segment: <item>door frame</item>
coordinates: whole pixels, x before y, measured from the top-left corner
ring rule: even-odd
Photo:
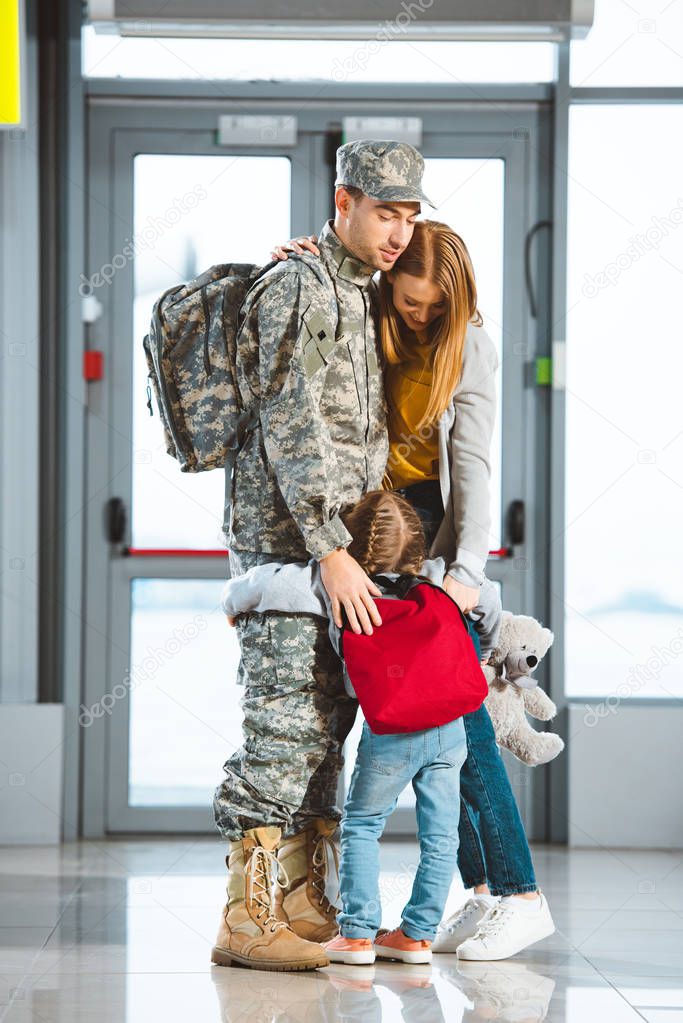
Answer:
[[[539,220],[549,219],[551,208],[550,184],[542,172],[552,159],[551,86],[482,87],[342,85],[296,83],[197,83],[88,81],[89,188],[87,277],[119,250],[114,240],[133,225],[115,222],[115,213],[131,184],[131,151],[155,152],[167,132],[187,135],[187,144],[206,146],[197,136],[215,127],[218,113],[290,112],[298,116],[301,152],[315,166],[328,166],[327,176],[312,175],[312,187],[293,204],[292,233],[318,229],[329,214],[333,174],[327,137],[321,129],[338,130],[342,114],[416,115],[423,118],[424,154],[431,157],[430,137],[447,135],[448,118],[458,117],[458,157],[466,147],[479,158],[494,135],[505,163],[506,211],[505,266],[518,268],[515,277],[504,273],[504,359],[517,359],[515,386],[508,372],[502,397],[506,429],[516,429],[525,438],[523,457],[516,466],[503,459],[502,495],[517,493],[527,502],[529,532],[525,548],[539,552],[538,565],[526,553],[508,562],[490,563],[488,575],[505,582],[507,606],[513,592],[516,606],[548,621],[549,465],[548,434],[549,394],[533,384],[534,358],[550,354],[549,274],[551,247],[548,231],[539,235],[532,258],[539,319],[532,319],[523,279],[522,244],[527,231]],[[85,591],[88,619],[84,626],[83,705],[95,705],[110,689],[101,666],[128,657],[127,645],[120,642],[130,620],[130,607],[111,600],[112,587],[137,574],[131,558],[113,557],[102,526],[102,509],[110,495],[122,496],[119,482],[129,466],[130,438],[112,433],[108,423],[111,407],[110,380],[92,382],[88,390],[85,500],[87,504]],[[108,833],[108,764],[112,734],[106,714],[83,730],[82,797],[84,836],[97,838]],[[546,838],[545,776],[533,773],[533,788],[519,783],[531,773],[526,769],[512,778],[531,837]],[[147,558],[147,576],[168,577],[190,569],[194,578],[224,578],[224,562],[220,559]],[[181,809],[182,821],[172,808],[144,808],[145,831],[205,831],[207,811]],[[110,365],[124,306],[110,301],[114,308],[89,328],[88,346],[104,351],[105,367]],[[192,131],[175,127],[179,115],[192,110]],[[139,830],[136,814],[121,819],[126,830]],[[119,290],[129,276],[132,295],[132,265],[120,271]],[[398,811],[390,831],[406,829]],[[210,145],[208,151],[227,155],[230,149]]]

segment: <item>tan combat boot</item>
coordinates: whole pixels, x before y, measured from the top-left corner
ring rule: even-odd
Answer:
[[[310,941],[323,942],[330,940],[337,935],[336,909],[326,896],[326,884],[331,856],[338,877],[338,853],[331,837],[337,827],[337,821],[329,819],[317,818],[303,830],[294,836],[282,840],[278,849],[278,860],[290,878],[284,893],[278,892],[276,896],[276,912],[279,919],[287,921],[294,933]]]
[[[229,842],[227,900],[211,959],[213,963],[223,966],[237,964],[264,970],[308,970],[329,965],[329,960],[321,946],[298,936],[285,922],[274,917],[273,890],[280,886],[279,873],[287,874],[278,863],[276,852],[281,833],[278,827],[260,827],[246,831],[242,840]]]

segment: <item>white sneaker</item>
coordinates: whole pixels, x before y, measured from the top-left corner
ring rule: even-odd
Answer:
[[[483,897],[474,895],[455,913],[440,925],[432,946],[432,951],[438,953],[455,953],[460,945],[475,934],[481,921],[485,915],[499,900],[492,901],[493,897]]]
[[[511,961],[501,965],[482,962],[459,961],[453,982],[468,999],[474,1003],[473,1019],[496,1020],[500,1023],[524,1020],[528,1023],[541,1023],[547,1016],[551,999],[555,988],[555,980],[529,969],[523,961]]]
[[[457,950],[458,957],[465,960],[489,961],[505,959],[515,955],[527,947],[554,933],[555,927],[545,897],[539,892],[539,899],[532,901],[522,900],[512,896],[503,897],[481,922],[475,935],[462,943]]]

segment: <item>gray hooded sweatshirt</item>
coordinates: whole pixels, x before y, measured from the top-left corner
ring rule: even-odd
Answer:
[[[253,567],[245,573],[228,579],[223,588],[220,605],[226,615],[234,616],[248,612],[276,611],[313,614],[330,619],[329,636],[334,649],[341,657],[340,632],[333,619],[329,596],[322,582],[319,562],[313,558],[308,563],[275,561]],[[480,640],[482,659],[486,659],[496,646],[500,630],[502,610],[498,588],[485,576],[481,585],[479,604],[469,613]],[[423,561],[421,574],[437,585],[442,586],[446,567],[444,557],[438,557]],[[356,696],[345,670],[345,686],[350,695]],[[399,578],[399,573],[381,573],[391,579]]]

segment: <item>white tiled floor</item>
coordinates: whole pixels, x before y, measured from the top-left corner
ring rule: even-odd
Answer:
[[[210,966],[209,956],[224,898],[224,850],[215,839],[79,842],[59,847],[0,847],[0,1020],[15,1023],[66,1021],[95,1023],[190,1020],[200,1023],[333,1023],[373,1023],[496,1020],[523,1023],[535,1021],[683,1023],[683,852],[534,849],[537,871],[559,930],[554,936],[515,959],[493,964],[461,963],[453,956],[435,956],[432,968],[385,963],[357,968],[335,966],[309,974],[280,974]],[[385,924],[397,924],[418,854],[413,844],[385,843],[382,848]],[[460,902],[463,891],[454,883],[448,909]]]

